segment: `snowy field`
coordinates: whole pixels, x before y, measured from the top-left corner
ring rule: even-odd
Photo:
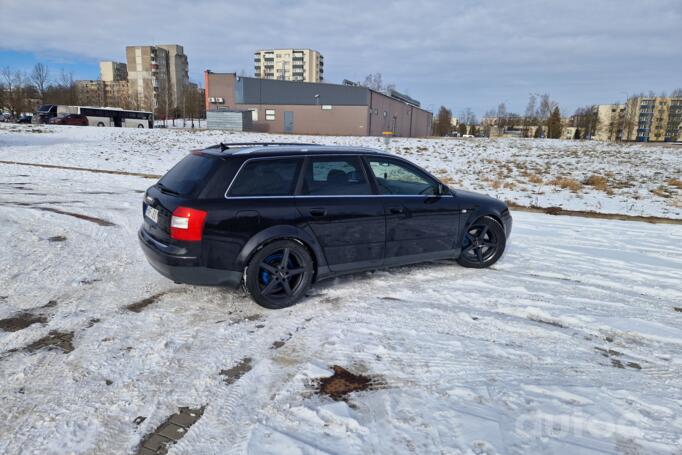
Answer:
[[[667,145],[615,144],[585,141],[510,139],[413,139],[395,138],[388,149],[425,167],[454,187],[485,192],[495,197],[525,206],[560,207],[570,210],[580,210],[631,215],[682,218],[682,146]],[[280,135],[257,133],[231,133],[203,130],[159,129],[155,130],[9,125],[0,125],[0,160],[8,160],[162,174],[191,149],[226,142],[278,141],[384,147],[382,138]]]
[[[490,270],[472,270],[447,262],[354,275],[318,284],[300,305],[281,311],[265,311],[240,292],[175,285],[148,267],[137,243],[142,194],[154,179],[0,163],[0,401],[0,453],[133,454],[181,406],[204,411],[168,453],[175,454],[232,453],[315,453],[592,454],[680,454],[682,435],[682,227],[514,212],[514,231],[506,255]],[[264,136],[166,130],[148,131],[83,128],[41,128],[42,134],[0,127],[0,160],[29,162],[161,174],[190,148],[226,140],[256,140]],[[392,144],[412,157],[436,171],[446,160],[417,149],[420,145],[452,156],[452,176],[475,190],[474,173],[455,173],[459,165],[478,158],[471,152],[486,145],[485,159],[563,160],[561,151],[590,147],[617,155],[613,146],[553,142],[397,140]],[[606,170],[650,176],[656,186],[680,167],[679,151],[655,147],[628,147],[623,156],[651,155],[643,166],[601,162]],[[338,401],[319,392],[318,380],[332,375],[334,364],[372,379],[372,386]],[[681,217],[680,209],[640,188],[645,213]],[[379,145],[373,138],[301,138],[306,140]],[[588,198],[556,193],[567,203],[588,209]],[[591,160],[576,159],[572,172],[593,172]]]

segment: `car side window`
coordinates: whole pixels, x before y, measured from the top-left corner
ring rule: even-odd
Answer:
[[[420,172],[402,163],[391,160],[379,158],[369,158],[368,161],[375,177],[380,194],[389,195],[432,195],[437,193],[438,183],[429,178]]]
[[[295,158],[287,159],[271,159],[255,160],[247,162],[238,173],[229,190],[229,196],[249,197],[262,196],[282,196],[293,195],[296,182],[297,169],[302,160]]]
[[[303,185],[301,191],[301,195],[368,195],[373,193],[363,169],[360,159],[356,157],[337,157],[313,157],[309,159],[307,167],[305,171]]]

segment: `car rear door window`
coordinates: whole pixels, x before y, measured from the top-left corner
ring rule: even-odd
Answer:
[[[265,159],[248,161],[239,172],[229,190],[229,196],[242,197],[282,196],[293,195],[296,182],[297,171],[302,159],[294,158],[286,159]]]
[[[311,157],[308,162],[301,192],[302,195],[366,195],[373,194],[359,158],[355,157]]]
[[[437,183],[422,173],[407,165],[396,161],[378,158],[370,158],[368,160],[373,173],[376,179],[377,185],[380,193],[386,195],[431,195],[436,193],[437,189]]]

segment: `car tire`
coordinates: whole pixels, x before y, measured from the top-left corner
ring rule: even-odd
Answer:
[[[468,227],[464,235],[462,242],[462,249],[459,257],[457,261],[461,266],[471,268],[485,268],[490,266],[497,262],[504,252],[506,245],[506,236],[503,227],[498,221],[491,217],[485,216],[477,220]]]
[[[103,122],[98,122],[97,125],[99,127],[103,127],[105,126]]]
[[[314,270],[312,257],[306,248],[300,243],[290,240],[281,240],[266,244],[252,257],[246,270],[245,287],[255,302],[266,308],[273,309],[285,308],[295,304],[304,297],[312,281]]]
[[[144,125],[140,124],[138,124],[137,128],[144,128]]]

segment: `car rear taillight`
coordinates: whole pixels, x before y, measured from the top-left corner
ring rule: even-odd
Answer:
[[[204,223],[208,212],[199,210],[186,207],[177,207],[172,213],[170,229],[171,238],[176,240],[189,241],[202,241]]]

